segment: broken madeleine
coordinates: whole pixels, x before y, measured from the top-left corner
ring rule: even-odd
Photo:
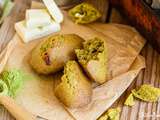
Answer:
[[[83,49],[77,49],[75,50],[78,60],[78,61],[84,69],[91,79],[92,79],[97,82],[101,84],[105,82],[106,82],[107,78],[107,51],[106,44],[105,42],[98,38],[93,38],[95,39],[92,39],[88,41],[84,42],[83,47]]]
[[[74,50],[82,47],[82,45],[83,39],[77,35],[75,34],[64,34],[62,35],[56,35],[49,37],[46,39],[45,39],[34,49],[33,50],[31,54],[30,63],[32,67],[37,73],[42,74],[49,74],[54,73],[58,71],[63,69],[63,67],[68,60],[72,60],[76,58],[76,56]]]
[[[69,10],[69,15],[75,23],[85,24],[93,22],[100,18],[101,16],[100,12],[94,7],[90,4],[86,3],[82,3]]]
[[[83,73],[79,65],[76,61],[68,61],[65,66],[64,69],[64,74],[61,78],[61,82],[55,89],[55,94],[58,99],[64,104],[68,107],[74,108],[79,107],[81,107],[88,104],[91,100],[92,90],[91,82],[88,79]]]

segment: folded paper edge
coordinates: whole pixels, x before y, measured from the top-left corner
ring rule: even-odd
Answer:
[[[0,54],[0,74],[4,69],[10,55],[15,47],[17,43],[16,37],[17,37],[16,33],[13,38],[12,38],[4,49]]]

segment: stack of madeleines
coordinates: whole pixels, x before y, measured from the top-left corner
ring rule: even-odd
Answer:
[[[107,48],[106,43],[102,40],[98,38],[94,38],[90,40],[85,41],[84,39],[79,36],[75,34],[59,34],[52,36],[45,39],[34,48],[31,55],[30,62],[31,65],[34,70],[39,74],[45,74],[43,75],[53,74],[59,71],[64,69],[63,75],[61,78],[61,82],[56,86],[55,90],[55,94],[58,99],[64,104],[68,107],[74,108],[77,107],[82,107],[87,104],[90,103],[92,95],[92,81],[94,81],[100,84],[103,84],[107,79]]]

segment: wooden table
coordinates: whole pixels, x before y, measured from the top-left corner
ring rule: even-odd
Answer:
[[[115,103],[112,107],[117,107],[117,106],[121,107],[121,113],[120,120],[160,120],[160,104],[159,102],[155,103],[147,103],[140,101],[136,101],[136,104],[132,107],[128,107],[123,105],[124,101],[132,89],[143,84],[151,84],[155,86],[156,87],[160,87],[160,55],[148,44],[146,44],[141,53],[145,58],[146,60],[146,69],[142,71],[141,72],[131,85],[126,91]],[[30,0],[15,0],[16,4],[11,14],[4,22],[0,29],[0,51],[2,51],[8,42],[13,36],[15,32],[14,28],[14,24],[15,22],[23,19],[25,14],[25,9],[30,7]],[[89,0],[87,1],[91,2],[97,6],[104,14],[102,21],[104,21],[106,17],[107,7],[106,8],[107,3],[106,0]],[[0,120],[14,120],[14,118],[3,108],[1,109],[0,110]]]

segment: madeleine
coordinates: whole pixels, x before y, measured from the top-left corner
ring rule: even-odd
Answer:
[[[99,38],[95,38],[88,41],[85,41],[83,45],[83,49],[77,49],[75,50],[78,60],[78,61],[86,72],[90,78],[97,82],[101,84],[105,82],[106,82],[107,78],[107,50],[106,43],[100,39]]]
[[[47,38],[42,41],[39,45],[34,48],[31,54],[30,63],[32,67],[37,73],[42,74],[49,74],[54,73],[58,71],[62,70],[65,64],[68,60],[74,60],[76,57],[75,53],[75,49],[81,48],[82,46],[83,39],[77,35],[75,34],[66,34],[62,35],[55,35]]]
[[[91,100],[92,90],[91,82],[88,79],[83,73],[79,65],[76,61],[68,61],[66,65],[65,66],[64,70],[64,74],[61,78],[61,82],[55,89],[55,94],[58,99],[65,105],[68,107],[74,108],[79,107],[83,107],[83,106],[88,104]]]

